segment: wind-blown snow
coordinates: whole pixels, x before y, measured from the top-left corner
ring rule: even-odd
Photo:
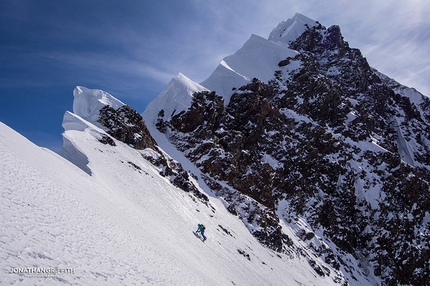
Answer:
[[[99,117],[99,110],[106,105],[109,105],[116,109],[124,105],[123,103],[108,93],[104,91],[96,89],[90,89],[81,86],[77,86],[73,92],[74,97],[73,106],[73,113],[91,122],[95,122]]]
[[[274,29],[272,31],[269,35],[268,40],[275,42],[279,42],[289,44],[293,41],[297,39],[308,27],[310,28],[319,24],[315,21],[299,13],[296,13],[294,17],[282,22]]]

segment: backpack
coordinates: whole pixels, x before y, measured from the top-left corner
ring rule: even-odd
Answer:
[[[201,223],[201,227],[204,231],[205,230],[205,226],[202,224]]]

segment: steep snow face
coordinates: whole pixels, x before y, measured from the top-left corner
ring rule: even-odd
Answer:
[[[251,35],[250,39],[234,54],[223,59],[222,61],[208,79],[204,80],[201,84],[209,89],[217,92],[217,94],[223,96],[227,106],[229,103],[233,88],[237,88],[250,82],[253,78],[257,78],[261,81],[266,82],[273,78],[275,71],[279,69],[278,63],[288,57],[294,57],[298,53],[288,48],[288,44],[296,39],[309,27],[317,26],[317,22],[298,13],[294,17],[286,21],[279,24],[270,34],[268,40],[256,35]]]
[[[217,94],[223,96],[226,104],[229,102],[232,92],[232,88],[237,88],[249,82],[254,78],[258,78],[262,81],[267,81],[273,78],[275,70],[279,69],[278,63],[288,57],[293,57],[298,53],[279,43],[273,42],[256,35],[251,35],[247,42],[234,54],[223,59],[219,65],[209,78],[202,82],[201,84],[209,89],[217,92]]]
[[[194,82],[181,73],[174,77],[162,92],[151,102],[150,102],[142,115],[147,123],[151,123],[149,125],[155,124],[156,120],[161,109],[164,111],[165,117],[166,119],[170,120],[173,115],[185,110],[187,110],[191,103],[192,99],[192,94],[195,92],[206,91],[207,89],[199,84]]]
[[[268,40],[275,42],[279,42],[284,43],[288,45],[293,41],[297,39],[308,27],[310,28],[319,24],[315,21],[297,12],[294,17],[282,22],[274,29],[273,29],[268,38]]]
[[[108,93],[104,91],[96,89],[90,89],[81,86],[77,86],[73,92],[74,97],[73,106],[73,113],[93,123],[95,123],[99,117],[99,110],[107,105],[111,106],[116,109],[124,105],[121,101],[117,99]]]

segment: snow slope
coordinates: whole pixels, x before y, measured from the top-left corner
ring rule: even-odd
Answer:
[[[297,53],[281,43],[276,43],[268,40],[256,35],[251,35],[247,42],[234,54],[223,59],[222,61],[208,79],[202,82],[201,84],[211,90],[216,91],[218,95],[224,96],[227,105],[232,92],[232,87],[239,87],[246,84],[254,78],[257,78],[263,81],[267,81],[273,77],[275,71],[279,69],[278,64],[280,61],[289,57],[294,57]]]
[[[151,123],[154,124],[160,110],[159,109],[160,107],[164,107],[165,118],[170,120],[173,115],[187,109],[191,105],[193,93],[208,90],[199,84],[194,82],[181,73],[180,73],[171,80],[163,91],[152,101],[148,105],[145,111],[147,118],[152,118]]]
[[[0,244],[1,285],[181,285],[330,285],[335,283],[329,278],[323,279],[314,272],[303,258],[292,259],[263,248],[249,233],[241,221],[227,212],[219,200],[211,198],[207,206],[171,184],[159,174],[157,169],[142,157],[142,151],[151,154],[151,150],[137,151],[117,141],[115,147],[102,144],[93,136],[100,131],[78,115],[66,116],[69,123],[74,120],[76,126],[88,126],[78,130],[68,129],[64,135],[69,143],[66,148],[76,147],[87,156],[90,175],[60,156],[46,149],[38,147],[5,125],[0,123],[0,189],[2,198],[0,207],[1,227]],[[201,243],[192,232],[200,221],[207,226],[207,242]]]
[[[288,48],[288,44],[302,34],[305,30],[307,24],[309,27],[317,25],[316,21],[310,19],[296,12],[294,17],[286,21],[281,23],[272,31],[267,39],[261,37],[253,34],[244,45],[234,54],[223,59],[213,73],[205,80],[201,84],[210,90],[215,91],[220,95],[224,97],[226,106],[232,93],[232,88],[241,86],[246,84],[255,78],[265,82],[273,78],[275,71],[279,69],[278,63],[288,57],[293,57],[297,55],[297,52]]]
[[[312,27],[318,25],[316,21],[309,18],[299,13],[296,13],[293,18],[291,18],[286,21],[281,22],[275,29],[273,29],[269,35],[268,40],[275,42],[279,42],[287,44],[287,45],[298,38],[306,29],[306,27]]]

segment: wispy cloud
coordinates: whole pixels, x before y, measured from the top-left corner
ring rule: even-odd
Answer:
[[[65,67],[65,73],[93,77],[102,81],[120,79],[130,84],[136,80],[166,84],[174,75],[181,72],[198,82],[206,79],[222,59],[238,50],[252,33],[266,37],[278,23],[293,16],[295,12],[303,13],[327,26],[338,24],[350,45],[361,49],[371,65],[404,83],[422,85],[422,91],[430,94],[430,86],[424,86],[418,76],[430,77],[426,67],[430,65],[429,52],[430,25],[428,18],[430,7],[425,0],[392,1],[361,1],[343,0],[323,1],[311,0],[307,1],[289,0],[248,1],[228,0],[213,1],[189,0],[182,3],[170,2],[147,4],[137,1],[131,1],[121,5],[110,3],[103,5],[93,4],[64,6],[60,4],[48,5],[46,9],[41,5],[32,4],[36,14],[24,5],[14,5],[8,18],[25,22],[30,26],[32,21],[39,30],[28,30],[30,40],[28,48],[33,49],[36,57],[44,57]],[[75,13],[70,14],[70,8],[76,8]],[[26,14],[25,21],[21,14]]]
[[[46,134],[36,134],[44,126],[43,133],[58,134],[62,114],[72,103],[72,90],[77,84],[105,90],[142,112],[148,103],[160,93],[171,78],[180,72],[197,82],[203,81],[212,73],[223,58],[236,52],[253,33],[267,38],[272,29],[298,12],[318,21],[326,26],[339,25],[345,38],[352,47],[359,48],[372,66],[403,84],[415,87],[426,95],[430,95],[430,25],[428,0],[327,0],[276,0],[258,1],[226,0],[142,1],[138,0],[118,1],[51,1],[1,0],[0,5],[0,74],[0,114],[2,120],[17,127],[26,126],[26,131],[36,129],[32,141],[45,142]],[[25,119],[17,114],[18,110],[30,119]],[[32,104],[22,104],[27,101]]]

